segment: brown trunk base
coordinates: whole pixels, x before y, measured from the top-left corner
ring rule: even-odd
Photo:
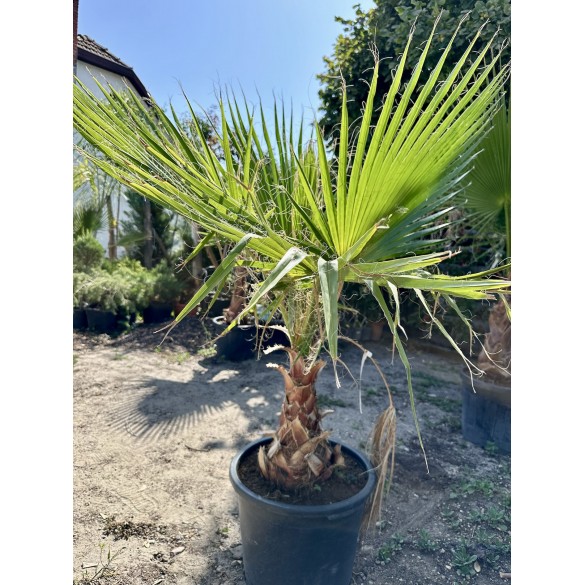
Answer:
[[[258,465],[257,450],[242,459],[238,472],[240,479],[249,489],[265,498],[274,500],[279,502],[300,505],[322,505],[344,500],[358,493],[365,486],[368,476],[362,466],[355,460],[346,454],[344,456],[344,466],[335,470],[329,479],[321,483],[290,490],[279,488],[264,478],[260,472]]]

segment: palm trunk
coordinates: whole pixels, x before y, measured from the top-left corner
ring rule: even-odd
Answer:
[[[490,312],[488,321],[489,329],[484,341],[484,347],[481,351],[478,357],[478,365],[485,373],[487,378],[499,383],[509,383],[511,376],[511,323],[508,317],[504,302],[500,299],[493,307]]]
[[[144,240],[144,248],[143,257],[144,265],[147,269],[151,269],[153,266],[153,259],[154,243],[152,223],[152,214],[151,201],[145,198],[143,201],[143,225],[145,237]]]
[[[108,256],[109,260],[113,261],[117,260],[117,252],[116,229],[116,220],[113,209],[112,200],[110,194],[106,198],[106,202],[108,222]]]
[[[226,323],[231,323],[240,313],[244,307],[246,298],[247,288],[247,271],[245,267],[240,266],[236,266],[234,270],[235,280],[234,287],[229,306],[224,312]]]
[[[195,290],[199,289],[202,283],[202,270],[203,268],[201,255],[199,252],[192,261],[191,265],[194,285]],[[191,233],[194,245],[194,247],[198,245],[200,240],[199,231],[197,226],[194,222],[190,222]]]
[[[276,366],[284,378],[285,386],[285,395],[279,419],[279,427],[275,434],[273,441],[267,450],[263,447],[258,452],[258,462],[262,475],[280,488],[293,489],[308,485],[328,479],[335,468],[344,464],[340,446],[330,447],[328,440],[329,433],[321,431],[321,419],[325,413],[319,413],[315,386],[317,375],[326,363],[319,360],[306,372],[304,359],[294,351],[287,348],[291,364],[288,371],[282,366]]]

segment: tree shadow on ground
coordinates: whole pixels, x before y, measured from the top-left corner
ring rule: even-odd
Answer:
[[[239,429],[238,436],[257,430],[264,424],[270,426],[275,424],[283,393],[282,379],[279,374],[265,366],[270,361],[265,357],[236,362],[204,359],[193,372],[192,378],[184,383],[160,378],[146,378],[132,384],[120,399],[119,404],[109,415],[110,428],[116,432],[127,433],[139,441],[155,441],[162,438],[187,436],[198,426],[205,425],[205,421],[211,418],[222,418],[240,415],[247,420],[245,427]],[[204,449],[218,446],[221,441],[212,442],[196,448]]]

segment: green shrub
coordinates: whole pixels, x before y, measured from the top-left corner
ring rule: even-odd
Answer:
[[[136,312],[146,307],[149,303],[153,294],[153,280],[148,271],[137,261],[125,259],[117,262],[104,262],[103,269],[93,270],[90,274],[74,273],[74,303],[80,303],[75,306],[85,306],[115,313],[127,314]]]
[[[86,292],[92,278],[91,275],[85,272],[73,272],[73,308],[84,308],[87,304]]]
[[[132,313],[141,311],[153,302],[172,302],[178,298],[184,287],[183,283],[176,277],[171,268],[162,264],[151,270],[144,268],[138,260],[125,258],[118,261],[104,260],[100,269],[94,268],[91,272],[77,271],[74,274],[73,298],[74,306],[79,307],[86,306],[116,313]]]
[[[157,302],[166,303],[171,303],[178,299],[185,288],[185,282],[178,279],[170,267],[162,262],[150,271],[153,283],[153,293],[152,300]]]
[[[114,313],[132,311],[131,301],[128,297],[128,286],[127,281],[114,273],[110,273],[104,270],[100,270],[93,273],[89,282],[87,282],[84,288],[84,300],[89,308],[95,308]]]
[[[143,267],[139,261],[126,258],[114,264],[112,275],[121,281],[127,302],[127,310],[130,312],[140,311],[150,304],[152,298],[154,293],[154,282],[150,271]]]
[[[88,233],[86,233],[75,239],[73,246],[73,267],[76,272],[89,272],[100,267],[104,259],[105,250],[94,236]]]

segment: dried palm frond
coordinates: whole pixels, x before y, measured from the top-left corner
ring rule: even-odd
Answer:
[[[393,476],[394,466],[396,435],[396,413],[390,387],[379,365],[370,352],[356,341],[346,337],[339,337],[354,345],[363,351],[364,358],[369,359],[375,367],[383,382],[387,391],[389,406],[379,415],[371,433],[368,443],[368,455],[377,475],[377,481],[373,496],[368,503],[362,526],[362,533],[371,527],[380,519],[383,501],[391,486]]]

